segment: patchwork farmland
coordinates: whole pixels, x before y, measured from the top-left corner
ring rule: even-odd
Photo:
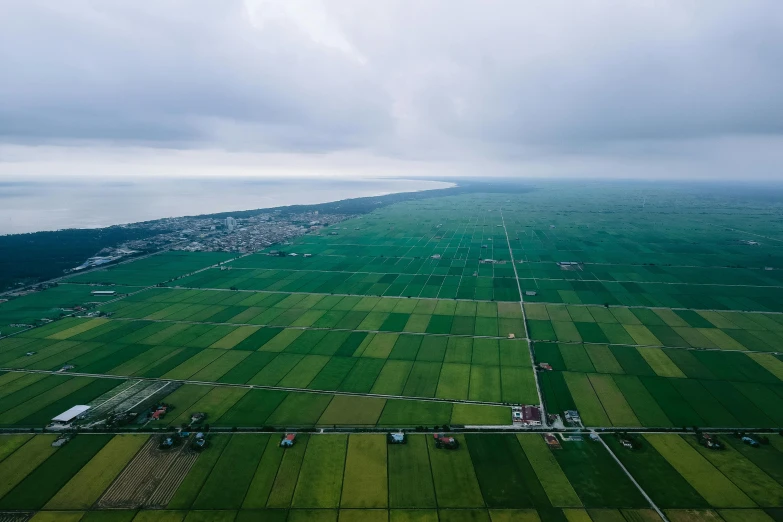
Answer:
[[[783,371],[782,231],[775,220],[757,220],[775,209],[720,204],[674,189],[648,189],[645,208],[637,205],[635,188],[623,186],[565,188],[542,184],[532,191],[470,194],[396,203],[251,255],[169,252],[64,279],[58,286],[0,304],[0,500],[0,516],[13,520],[149,520],[620,521],[783,521]],[[90,408],[74,422],[79,432],[61,446],[50,422],[77,404]],[[432,433],[454,436],[456,450],[445,448]],[[390,444],[386,434],[405,431],[405,444]],[[2,326],[56,318],[35,328]],[[279,446],[285,432],[297,433],[292,447]],[[94,297],[95,289],[115,290],[114,297]]]

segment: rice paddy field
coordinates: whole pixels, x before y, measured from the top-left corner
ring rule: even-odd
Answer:
[[[158,520],[444,520],[647,521],[662,520],[600,442],[562,440],[558,449],[550,449],[540,433],[457,435],[461,448],[455,452],[436,448],[431,435],[410,435],[406,445],[387,445],[384,435],[356,434],[300,435],[292,449],[279,448],[279,434],[213,434],[208,449],[192,456],[175,480],[168,473],[174,461],[164,459],[169,454],[148,450],[156,442],[147,435],[78,435],[62,448],[51,448],[54,435],[0,435],[0,510],[24,512],[40,510],[34,519],[71,520],[89,519]],[[700,447],[693,436],[647,434],[640,450],[625,450],[611,434],[602,438],[670,520],[778,520],[783,496],[783,477],[778,465],[783,457],[783,446],[777,443],[754,450],[727,438],[727,451],[717,453]],[[134,488],[134,479],[152,470],[175,481],[173,485],[157,480],[147,490]]]
[[[97,285],[93,286],[77,285],[59,285],[42,292],[33,293],[5,302],[0,302],[0,335],[4,336],[24,330],[39,320],[54,320],[64,315],[70,314],[76,306],[80,306],[97,304],[114,299],[110,296],[94,296],[90,293],[95,290],[112,290],[118,293],[128,293],[138,290],[138,288],[117,286],[108,287]],[[22,326],[9,326],[13,324]]]
[[[783,521],[783,438],[770,434],[770,444],[750,448],[726,431],[783,429],[783,307],[780,209],[774,204],[703,195],[681,187],[581,184],[566,187],[540,183],[531,191],[469,194],[403,202],[381,208],[254,254],[168,252],[63,279],[58,286],[0,304],[0,431],[39,429],[38,433],[0,434],[0,520],[180,520],[479,521]],[[165,400],[174,409],[145,427],[175,429],[195,411],[205,412],[213,431],[207,451],[160,454],[155,434],[81,434],[60,449],[50,446],[55,436],[39,432],[52,417],[76,404],[106,404],[132,382],[175,383]],[[589,430],[645,429],[635,450],[625,448],[612,433],[601,434],[602,443],[572,429],[558,437],[559,447],[549,447],[540,433],[512,427],[511,405],[540,405],[553,415],[576,409]],[[430,434],[411,432],[406,445],[387,445],[384,434],[358,433],[354,429],[391,430],[471,426],[476,432],[458,434],[459,450],[438,450]],[[726,450],[706,450],[683,427],[719,430]],[[304,429],[293,448],[283,450],[270,429]],[[30,329],[8,327],[45,318],[58,320]],[[103,313],[98,318],[72,311],[84,304]],[[114,289],[120,296],[94,298],[94,289]]]

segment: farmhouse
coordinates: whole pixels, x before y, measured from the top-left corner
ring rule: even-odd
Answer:
[[[583,270],[583,266],[580,262],[572,261],[562,261],[557,263],[561,270],[572,271],[576,270],[581,271]]]
[[[90,409],[90,406],[84,405],[76,405],[62,413],[52,419],[52,424],[59,426],[63,426],[69,424],[73,421],[83,417],[86,412]]]
[[[573,424],[581,424],[581,418],[576,410],[566,410],[564,414],[566,422]]]
[[[512,407],[512,419],[514,424],[520,424],[528,426],[541,426],[541,410],[536,406],[527,405],[525,406]]]
[[[559,441],[556,436],[552,433],[547,433],[543,435],[545,441],[547,445],[551,449],[563,449]]]

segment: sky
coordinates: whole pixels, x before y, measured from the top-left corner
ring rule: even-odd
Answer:
[[[779,0],[549,0],[545,2],[524,0],[219,0],[29,0],[0,2],[0,177],[15,179],[82,176],[125,177],[196,176],[239,176],[304,178],[508,176],[560,178],[624,178],[783,181],[783,3]]]

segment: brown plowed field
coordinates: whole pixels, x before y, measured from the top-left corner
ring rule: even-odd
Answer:
[[[166,451],[158,450],[158,437],[152,437],[109,488],[97,503],[97,508],[156,508],[165,507],[197,458],[198,454],[189,450],[187,440],[178,448]]]

